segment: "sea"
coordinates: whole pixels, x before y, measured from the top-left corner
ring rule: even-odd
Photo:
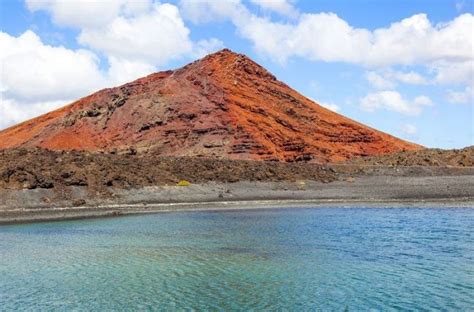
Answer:
[[[0,311],[283,311],[474,311],[474,208],[301,208],[280,209],[159,213],[109,218],[11,225],[0,226]]]

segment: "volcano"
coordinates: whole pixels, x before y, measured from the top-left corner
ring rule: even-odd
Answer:
[[[138,153],[150,152],[160,156],[184,156],[238,159],[291,161],[310,160],[317,162],[330,162],[346,160],[358,156],[379,155],[402,151],[422,149],[419,145],[407,142],[359,123],[326,109],[292,89],[245,55],[240,54],[224,49],[178,69],[155,73],[118,87],[101,90],[64,107],[6,129],[0,132],[0,148],[30,147],[40,147],[53,150],[65,150],[119,152],[132,149]]]

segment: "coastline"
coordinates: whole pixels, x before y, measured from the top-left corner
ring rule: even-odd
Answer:
[[[77,219],[166,212],[244,210],[280,208],[356,207],[379,208],[406,207],[469,207],[474,208],[474,175],[451,176],[399,177],[380,175],[382,176],[356,176],[329,183],[310,181],[276,182],[252,182],[222,183],[212,182],[192,185],[187,187],[171,186],[156,186],[137,189],[111,189],[110,197],[90,196],[85,188],[73,187],[67,190],[69,197],[63,200],[54,199],[54,190],[41,189],[37,190],[0,190],[0,224],[6,224]]]
[[[272,209],[311,208],[329,208],[333,207],[342,208],[451,208],[474,208],[474,198],[465,198],[453,200],[436,198],[437,199],[413,200],[374,201],[342,200],[282,200],[228,201],[176,203],[139,204],[131,205],[107,205],[95,207],[88,206],[74,207],[66,207],[47,209],[42,209],[40,213],[35,209],[17,209],[5,211],[0,219],[0,225],[71,220],[94,218],[113,217],[132,215],[158,213],[188,212],[209,211],[226,211]]]

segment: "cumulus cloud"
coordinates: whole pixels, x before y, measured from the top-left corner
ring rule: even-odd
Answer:
[[[97,1],[81,0],[69,1],[47,0],[26,0],[27,7],[31,12],[42,10],[48,11],[52,16],[54,22],[59,25],[83,28],[98,27],[106,25],[114,20],[117,16],[121,15],[132,16],[147,12],[152,4],[151,0],[105,0]]]
[[[0,85],[0,94],[1,98],[0,109],[1,114],[0,129],[51,110],[102,88],[122,84],[155,71],[156,67],[148,62],[112,56],[107,57],[109,67],[101,68],[98,56],[89,50],[81,49],[74,50],[59,46],[51,46],[43,43],[39,37],[32,31],[27,31],[16,38],[6,33],[0,32],[0,62],[1,66]],[[205,54],[208,49],[219,47],[220,41],[209,40],[197,43],[193,53]]]
[[[375,88],[378,89],[391,89],[395,87],[395,83],[384,77],[383,75],[373,71],[371,71],[366,73],[366,78],[370,85]]]
[[[224,44],[222,41],[215,38],[210,38],[212,39],[206,39],[197,41],[194,45],[193,50],[191,54],[192,58],[200,58],[205,56],[210,53],[216,52],[221,49],[224,48]]]
[[[333,13],[311,13],[301,14],[295,22],[275,22],[267,17],[260,17],[254,14],[238,0],[226,1],[200,0],[181,0],[180,4],[186,17],[195,22],[202,22],[228,19],[235,25],[239,34],[252,42],[258,52],[282,63],[295,56],[315,61],[342,62],[360,65],[371,68],[381,68],[399,65],[427,65],[437,76],[438,82],[468,83],[468,79],[472,76],[473,48],[474,16],[468,12],[444,23],[432,24],[426,14],[417,14],[382,28],[371,30],[352,26],[346,21]],[[424,84],[424,79],[418,75],[411,73],[409,75],[399,76],[398,81],[406,83]]]
[[[360,105],[362,109],[366,111],[371,112],[381,109],[392,111],[408,115],[416,115],[420,114],[424,106],[429,106],[434,105],[432,101],[429,97],[421,95],[417,97],[412,100],[408,100],[402,97],[402,95],[396,91],[378,91],[380,92],[369,93],[364,97],[360,99]]]
[[[291,1],[285,0],[251,0],[252,3],[260,7],[265,10],[277,13],[281,15],[293,18],[297,17],[299,14],[298,10],[294,7]]]
[[[406,65],[452,59],[466,60],[472,58],[472,32],[473,16],[469,14],[459,17],[449,23],[438,26],[432,26],[425,14],[418,14],[391,25],[387,28],[382,28],[371,31],[354,28],[335,14],[312,14],[304,17],[294,29],[297,40],[291,44],[296,47],[306,39],[307,43],[297,50],[299,54],[316,60],[349,62],[369,66],[387,66],[401,64]]]
[[[69,99],[57,101],[43,101],[25,102],[21,101],[19,102],[13,99],[5,98],[1,95],[0,106],[0,116],[3,118],[0,118],[0,129],[2,129],[25,120],[42,114],[60,107],[72,101],[72,99]]]
[[[79,36],[78,41],[82,44],[103,52],[107,55],[119,58],[133,60],[139,60],[160,66],[165,64],[169,61],[191,53],[193,48],[193,44],[189,37],[190,30],[185,26],[177,8],[169,4],[153,5],[153,9],[146,13],[130,17],[118,16],[107,24],[102,27],[94,28],[84,28]]]
[[[2,66],[2,73],[0,77],[2,88],[2,97],[26,101],[54,101],[68,99],[84,95],[105,84],[105,80],[99,69],[98,59],[95,54],[83,49],[71,50],[60,46],[56,47],[43,44],[38,36],[33,31],[27,31],[18,37],[14,37],[0,31],[0,62]]]
[[[142,77],[155,71],[155,66],[149,63],[141,61],[137,61],[110,56],[108,59],[109,67],[107,71],[104,75],[108,86],[112,86],[122,84],[128,82],[137,78]]]
[[[387,69],[389,70],[374,71],[370,71],[366,73],[366,78],[371,86],[377,89],[392,89],[399,83],[414,85],[425,85],[429,83],[427,79],[419,74],[413,71],[404,72]]]
[[[202,23],[221,21],[229,19],[236,21],[242,17],[248,18],[251,14],[243,4],[238,0],[217,1],[207,0],[180,0],[179,5],[183,16],[187,19],[197,24]]]
[[[50,13],[54,22],[60,25],[78,28],[80,33],[77,39],[80,44],[103,54],[115,63],[119,60],[127,64],[141,62],[140,68],[145,63],[150,66],[163,66],[171,60],[210,52],[223,45],[219,40],[213,38],[194,43],[189,37],[190,31],[186,26],[177,7],[167,3],[155,3],[150,0],[114,0],[92,1],[83,0],[75,1],[47,0],[27,0],[27,6],[32,11],[44,10]]]
[[[108,0],[96,1],[26,0],[27,8],[33,12],[41,10],[48,12],[56,24],[79,29],[78,43],[89,49],[70,49],[60,46],[51,46],[43,43],[37,34],[30,30],[17,37],[0,32],[0,54],[1,72],[0,87],[2,120],[0,124],[2,128],[11,124],[44,112],[102,88],[121,84],[156,71],[157,67],[165,66],[169,61],[179,58],[190,58],[199,57],[223,47],[223,43],[215,38],[193,41],[177,7],[170,4],[163,4],[147,0]]]
[[[467,85],[474,86],[474,59],[469,60],[461,61],[449,61],[443,60],[435,62],[430,65],[431,70],[435,73],[435,82],[441,84],[463,84]],[[473,52],[474,55],[474,49]]]
[[[317,102],[319,105],[323,107],[332,111],[337,112],[341,109],[340,108],[337,104],[326,102]]]
[[[337,112],[340,110],[340,106],[334,103],[330,102],[325,102],[317,101],[311,98],[308,98],[312,101],[318,104],[323,107],[332,111]]]
[[[420,74],[413,71],[406,72],[396,71],[388,71],[386,75],[387,75],[387,77],[398,81],[406,84],[419,85],[425,85],[428,83],[427,79],[420,75]]]
[[[0,85],[0,129],[46,112],[64,105],[78,98],[108,85],[113,81],[117,82],[117,77],[111,73],[100,71],[98,57],[93,53],[84,49],[73,50],[60,46],[55,47],[44,44],[38,36],[32,31],[27,31],[16,38],[0,31],[0,62],[1,66]],[[136,74],[134,66],[129,76],[121,74],[122,79],[127,79]],[[115,76],[111,81],[109,76]]]
[[[405,136],[410,137],[412,137],[416,135],[418,131],[417,127],[411,124],[403,124],[400,129],[401,133]]]
[[[413,102],[416,106],[431,106],[433,103],[431,99],[428,97],[423,95],[415,98]]]
[[[227,20],[234,24],[238,34],[252,43],[256,51],[262,55],[282,63],[293,57],[299,57],[315,61],[355,63],[368,69],[365,77],[376,90],[361,99],[361,106],[367,110],[385,109],[413,115],[419,114],[424,106],[432,105],[431,100],[423,96],[412,99],[406,99],[393,89],[399,84],[422,85],[426,84],[461,85],[463,89],[456,87],[446,93],[448,101],[455,103],[472,101],[474,66],[473,44],[474,16],[468,12],[444,23],[433,24],[426,14],[417,14],[374,30],[355,27],[334,13],[299,13],[290,0],[250,0],[262,10],[293,18],[273,21],[274,14],[255,15],[239,0],[216,1],[212,0],[180,0],[179,7],[150,0],[103,0],[99,1],[25,0],[30,11],[47,11],[57,25],[75,28],[79,34],[77,38],[79,44],[87,49],[69,49],[64,47],[47,45],[31,30],[17,37],[0,32],[0,43],[2,71],[0,86],[4,116],[6,107],[11,111],[10,115],[18,116],[11,107],[17,105],[25,111],[28,103],[33,107],[37,103],[43,102],[53,106],[59,101],[74,99],[102,87],[121,83],[149,73],[177,58],[199,57],[223,47],[223,43],[213,37],[193,42],[182,17],[196,23]],[[421,65],[426,67],[431,75],[429,79],[412,70],[406,68],[412,65]],[[327,106],[337,110],[337,105],[328,102]],[[404,68],[398,72],[392,68]]]
[[[464,90],[460,91],[448,90],[447,94],[447,98],[448,102],[456,104],[464,104],[469,103],[473,104],[474,102],[474,91],[473,87],[467,86]]]

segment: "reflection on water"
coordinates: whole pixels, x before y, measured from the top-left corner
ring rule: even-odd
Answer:
[[[158,214],[106,219],[30,224],[0,227],[0,310],[103,310],[152,309],[283,310],[369,310],[470,310],[474,305],[474,209],[355,209],[304,209]]]

